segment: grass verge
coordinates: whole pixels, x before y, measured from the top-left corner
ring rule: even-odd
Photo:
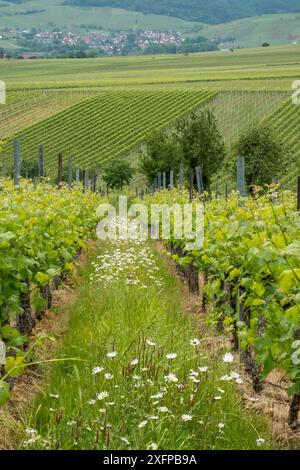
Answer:
[[[121,246],[107,245],[100,248],[91,265],[83,270],[81,287],[76,302],[70,306],[71,314],[69,330],[59,357],[80,357],[82,361],[58,363],[53,366],[46,390],[37,397],[32,414],[27,418],[22,447],[37,449],[166,449],[246,449],[269,448],[267,425],[261,418],[243,410],[236,383],[238,376],[231,354],[225,356],[230,362],[223,362],[224,350],[216,357],[204,348],[196,326],[198,319],[184,314],[179,281],[170,271],[154,247],[149,245],[139,246],[128,244]]]

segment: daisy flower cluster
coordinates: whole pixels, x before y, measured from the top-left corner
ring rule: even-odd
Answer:
[[[96,261],[92,263],[93,272],[90,276],[90,280],[91,284],[96,285],[103,284],[107,286],[120,282],[124,282],[128,286],[146,289],[152,286],[162,288],[162,279],[159,273],[160,269],[157,265],[154,255],[149,247],[141,240],[129,235],[126,240],[119,240],[116,244],[113,239],[110,244],[115,246],[114,251],[109,246],[102,254],[97,257]]]

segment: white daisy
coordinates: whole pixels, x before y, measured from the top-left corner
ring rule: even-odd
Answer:
[[[177,358],[177,354],[175,353],[169,353],[171,354],[167,354],[166,357],[166,358],[170,360],[175,359]]]
[[[145,420],[141,422],[138,426],[139,429],[143,428],[147,425],[148,421],[146,420]]]
[[[113,375],[109,373],[106,373],[104,376],[106,380],[110,380],[113,379]]]
[[[188,421],[192,421],[193,417],[192,416],[187,414],[183,414],[181,417],[182,421],[186,422]]]
[[[160,408],[159,406],[158,411],[162,413],[166,413],[170,411],[169,410],[167,407],[163,406],[161,407]]]
[[[107,357],[111,358],[115,358],[116,357],[118,353],[115,351],[113,352],[111,352],[107,354]]]
[[[121,440],[122,442],[129,446],[130,445],[129,441],[126,437],[122,437]]]
[[[200,345],[200,340],[196,338],[194,338],[190,340],[190,345],[195,347]]]
[[[130,363],[130,365],[134,366],[138,364],[139,363],[138,359],[133,359]]]
[[[154,451],[158,449],[158,445],[157,444],[153,442],[154,443],[149,444],[149,447],[148,445],[147,450],[152,450]]]
[[[226,363],[230,363],[234,362],[234,356],[230,353],[225,353],[225,355],[223,357],[223,362]]]
[[[163,397],[163,394],[161,393],[157,393],[159,394],[153,395],[149,398],[154,399],[156,399],[154,400],[159,399]]]
[[[101,393],[97,395],[97,399],[100,401],[101,401],[109,397],[109,393],[106,391],[105,391],[101,392]]]
[[[174,383],[178,382],[178,379],[176,375],[172,373],[169,373],[169,375],[164,377],[164,380],[167,382]]]
[[[92,371],[92,375],[96,375],[100,373],[105,369],[102,367],[96,366],[98,367],[94,367]]]
[[[256,440],[256,443],[258,447],[261,447],[265,442],[265,440],[261,438],[260,438]]]

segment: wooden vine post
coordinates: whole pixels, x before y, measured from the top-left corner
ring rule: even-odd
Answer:
[[[160,190],[162,185],[162,175],[160,171],[158,174],[158,190]]]
[[[239,192],[241,197],[245,197],[246,195],[245,173],[245,157],[240,155],[237,159],[237,188]]]
[[[72,187],[73,179],[73,172],[72,159],[69,159],[68,164],[68,184],[70,188]]]
[[[97,185],[97,177],[96,172],[93,177],[93,187],[92,189],[94,193],[96,193]]]
[[[174,186],[174,173],[171,169],[170,174],[170,189],[172,190]]]
[[[62,183],[63,167],[63,154],[60,152],[58,155],[58,180],[57,185],[58,183],[58,188],[60,188]]]
[[[166,172],[163,172],[163,189],[166,190]]]
[[[195,170],[196,174],[197,189],[199,194],[203,194],[204,191],[203,176],[201,167],[197,166]]]
[[[179,172],[179,179],[180,191],[182,191],[183,187],[184,171],[184,166],[181,162]]]
[[[82,181],[83,189],[83,193],[86,193],[86,170],[83,170],[82,175]]]
[[[193,195],[194,183],[195,173],[194,169],[190,169],[189,180],[189,200],[191,204],[193,200]]]
[[[38,161],[39,173],[39,177],[41,178],[45,177],[44,159],[44,156],[43,145],[39,145],[38,152]]]
[[[14,143],[14,185],[17,186],[19,185],[20,175],[21,164],[20,145],[20,140],[15,140]]]

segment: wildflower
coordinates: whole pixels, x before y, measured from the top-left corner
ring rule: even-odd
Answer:
[[[192,416],[187,414],[183,414],[181,417],[182,421],[186,422],[188,421],[192,421],[193,417]]]
[[[113,352],[111,352],[107,354],[107,357],[111,358],[115,358],[116,357],[118,353],[115,351]]]
[[[265,440],[261,438],[260,438],[256,440],[256,443],[258,447],[261,447],[265,442]]]
[[[133,359],[130,363],[130,365],[134,366],[138,364],[139,363],[138,359]]]
[[[199,367],[199,371],[202,373],[204,373],[208,371],[208,366],[203,366],[205,367]]]
[[[230,353],[225,353],[225,355],[223,357],[223,362],[226,363],[230,363],[234,362],[234,356]]]
[[[92,375],[96,375],[100,373],[105,369],[102,367],[96,366],[98,367],[94,367],[92,371]]]
[[[129,446],[130,444],[127,438],[126,437],[122,437],[121,440],[123,443]]]
[[[141,378],[141,377],[137,375],[134,375],[133,374],[132,379],[137,381],[142,379]]]
[[[37,434],[37,430],[32,428],[26,428],[25,431],[26,434],[31,435]]]
[[[72,420],[73,421],[68,421],[67,424],[67,426],[72,426],[76,425],[76,421]]]
[[[229,375],[224,375],[222,376],[221,376],[220,380],[223,381],[229,381],[233,378]]]
[[[59,395],[57,394],[50,394],[52,393],[49,394],[50,398],[57,399],[59,398]]]
[[[148,421],[146,420],[145,420],[141,422],[138,426],[139,429],[143,428],[147,425]]]
[[[220,396],[216,396],[215,395],[214,400],[218,401],[222,399],[222,397]]]
[[[109,397],[109,393],[106,391],[105,391],[101,392],[101,393],[97,395],[97,399],[100,401],[101,401]]]
[[[244,384],[243,379],[239,378],[237,380],[236,378],[236,383],[239,384],[243,384],[243,382]]]
[[[156,343],[150,340],[146,339],[147,346],[148,345],[152,347],[155,347],[156,345]]]
[[[295,349],[297,349],[300,345],[300,340],[295,340],[292,344],[292,348]]]
[[[224,392],[226,391],[220,388],[218,388],[218,391],[222,394],[226,393]]]
[[[158,449],[158,445],[156,443],[152,442],[147,448],[148,450],[152,450],[154,451]]]
[[[96,404],[96,400],[92,399],[88,401],[88,405],[94,406]]]
[[[223,422],[221,422],[218,424],[218,428],[220,429],[224,429],[225,425]]]
[[[115,404],[115,402],[108,402],[107,405],[110,406],[114,406]]]
[[[175,383],[178,382],[178,379],[176,375],[172,373],[169,373],[169,375],[164,377],[164,380],[171,383]]]
[[[149,420],[157,420],[160,418],[157,416],[151,416],[150,415]]]
[[[199,384],[200,382],[201,381],[194,376],[190,376],[191,381],[194,383]]]
[[[195,347],[200,345],[200,340],[196,338],[194,338],[190,340],[190,345]]]
[[[106,380],[110,380],[113,379],[113,375],[109,373],[106,373],[104,376]]]
[[[163,394],[161,393],[157,393],[159,394],[153,395],[149,398],[154,399],[158,399],[163,397]]]
[[[171,354],[167,354],[166,357],[166,358],[170,360],[175,359],[177,358],[177,354],[175,353],[169,353]]]
[[[161,407],[160,408],[159,406],[158,411],[162,413],[166,413],[170,411],[169,410],[167,407],[163,406]]]

